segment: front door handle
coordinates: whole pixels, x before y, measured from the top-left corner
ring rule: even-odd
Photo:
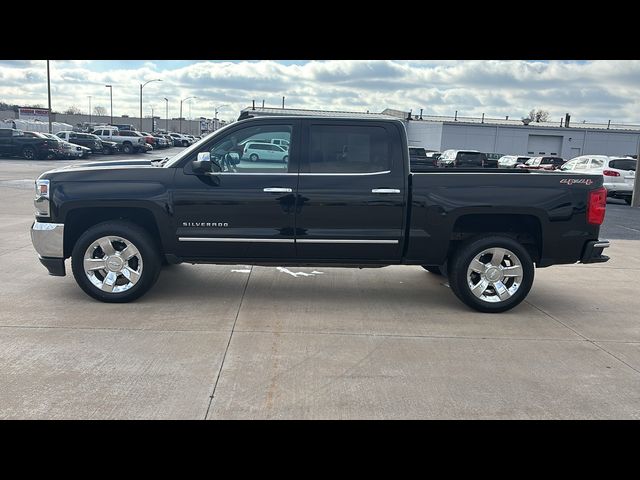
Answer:
[[[377,194],[397,194],[401,193],[399,189],[389,189],[382,188],[378,189],[372,189],[372,193]]]
[[[266,188],[264,188],[263,191],[269,193],[292,193],[292,189],[290,188],[270,187]]]

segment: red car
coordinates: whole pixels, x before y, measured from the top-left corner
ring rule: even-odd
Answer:
[[[140,132],[144,138],[146,143],[147,143],[153,146],[155,145],[155,138],[150,134],[146,132]]]

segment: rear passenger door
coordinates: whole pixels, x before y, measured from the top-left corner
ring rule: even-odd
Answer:
[[[407,189],[407,178],[404,171],[406,148],[398,126],[385,122],[325,120],[303,120],[303,147],[298,184],[296,227],[296,247],[298,260],[322,260],[376,262],[385,263],[399,260],[401,252]]]

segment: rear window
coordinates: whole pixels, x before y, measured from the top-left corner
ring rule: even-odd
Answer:
[[[616,159],[609,162],[609,167],[612,168],[622,170],[631,170],[635,171],[637,167],[637,160],[633,159]]]
[[[484,154],[476,152],[459,152],[456,158],[458,166],[482,166],[484,158],[485,158]]]
[[[421,156],[426,156],[426,152],[424,148],[412,148],[410,147],[409,149],[410,155]]]

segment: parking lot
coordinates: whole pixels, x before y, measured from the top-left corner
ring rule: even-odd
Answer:
[[[154,289],[132,304],[105,304],[92,300],[77,287],[67,262],[67,277],[48,277],[31,244],[28,230],[33,220],[33,180],[45,170],[75,161],[30,161],[0,158],[0,418],[97,419],[115,418],[240,419],[336,418],[407,419],[465,418],[640,419],[640,376],[640,211],[614,199],[609,202],[601,237],[612,241],[609,263],[557,266],[536,270],[536,281],[525,303],[500,315],[481,314],[468,309],[450,292],[445,280],[413,265],[370,269],[179,265],[165,267]],[[181,150],[173,148],[134,157],[161,158]],[[122,154],[109,160],[126,159]]]

